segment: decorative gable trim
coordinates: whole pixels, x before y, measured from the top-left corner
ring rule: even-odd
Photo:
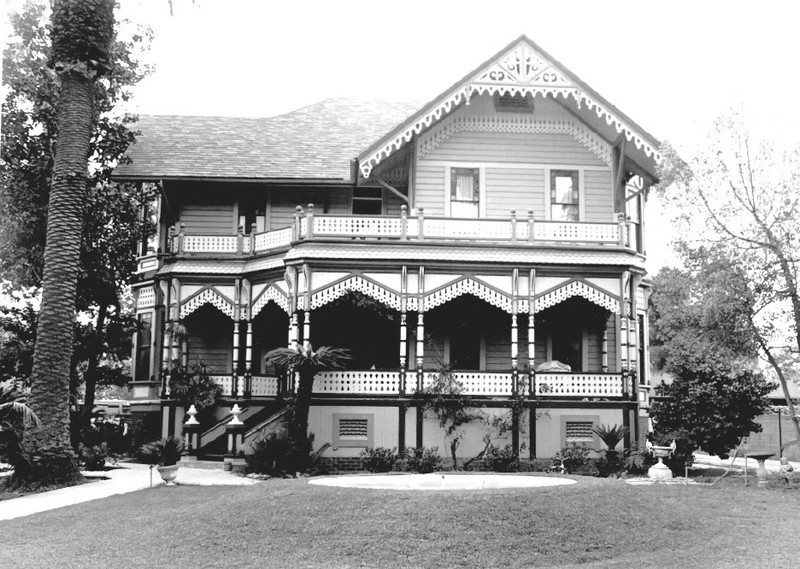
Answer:
[[[212,288],[206,288],[201,291],[182,303],[180,314],[180,318],[183,319],[203,305],[209,303],[213,305],[232,319],[234,318],[234,308],[233,303],[218,292]]]
[[[359,157],[361,174],[366,179],[377,165],[411,141],[415,135],[419,135],[461,104],[468,104],[471,97],[476,94],[523,95],[573,98],[579,107],[585,105],[619,133],[654,160],[660,160],[661,156],[655,142],[633,125],[609,104],[557,65],[528,39],[523,37],[511,47],[459,83],[389,134]]]
[[[620,314],[620,302],[618,297],[603,291],[582,280],[572,280],[539,295],[534,299],[533,313],[539,312],[575,296],[580,296],[593,303],[617,314]],[[531,312],[529,301],[521,299],[519,311],[525,313]]]
[[[510,116],[480,116],[453,114],[426,132],[419,140],[417,158],[422,158],[455,134],[462,132],[490,132],[536,134],[563,134],[570,135],[608,165],[612,166],[612,147],[597,134],[583,124],[571,119],[536,120],[532,117],[518,114]]]

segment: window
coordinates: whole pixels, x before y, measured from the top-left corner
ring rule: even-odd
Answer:
[[[579,200],[579,175],[577,171],[552,170],[550,178],[550,194],[551,220],[562,221],[578,221],[580,217]]]
[[[358,447],[369,448],[373,447],[373,428],[374,416],[371,414],[355,414],[333,413],[333,450],[343,447]]]
[[[152,313],[144,313],[138,315],[138,323],[136,341],[136,358],[135,381],[149,381],[150,377],[150,366],[152,318]]]
[[[481,332],[474,326],[466,324],[456,325],[451,332],[449,338],[449,363],[453,369],[462,370],[479,370],[481,359]]]
[[[450,215],[453,217],[465,217],[472,218],[479,217],[480,191],[480,168],[451,168],[450,177]]]
[[[352,208],[353,215],[381,215],[383,212],[383,205],[382,188],[361,187],[353,189]]]
[[[569,365],[572,371],[583,371],[583,330],[574,325],[574,321],[570,320],[569,321],[561,322],[554,326],[551,333],[551,355],[550,359]]]

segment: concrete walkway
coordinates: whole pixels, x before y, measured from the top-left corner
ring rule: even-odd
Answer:
[[[119,468],[104,472],[84,473],[86,477],[97,477],[104,476],[108,479],[36,494],[32,494],[13,499],[0,501],[0,520],[12,519],[88,501],[145,489],[151,487],[151,471],[148,465],[133,463],[125,463]],[[210,470],[198,468],[181,467],[178,472],[176,480],[178,484],[207,486],[220,485],[252,485],[259,481],[228,473],[220,469]],[[155,467],[152,471],[152,486],[164,485]]]
[[[726,468],[731,465],[731,458],[723,459],[718,457],[697,453],[693,455],[695,459],[694,465],[698,467],[704,466]],[[780,472],[780,462],[777,458],[765,460],[765,467],[768,472],[775,473]],[[745,465],[745,458],[739,455],[733,463],[734,469],[743,470]],[[748,470],[755,470],[758,466],[758,461],[752,458],[747,458],[746,462]],[[800,462],[794,461],[789,461],[793,467],[796,476],[800,476]]]

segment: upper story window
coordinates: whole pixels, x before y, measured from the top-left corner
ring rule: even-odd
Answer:
[[[358,187],[353,189],[352,206],[352,215],[381,215],[383,212],[383,193],[382,188],[366,187]]]
[[[551,214],[550,219],[557,221],[579,221],[580,217],[579,188],[579,175],[578,171],[561,170],[552,170],[550,174],[550,200]]]
[[[479,217],[480,203],[480,168],[451,168],[450,177],[450,215],[453,217]]]

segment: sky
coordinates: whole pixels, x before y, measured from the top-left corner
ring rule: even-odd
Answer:
[[[795,60],[800,53],[800,2],[685,1],[657,2],[538,1],[470,2],[404,0],[400,2],[360,1],[184,0],[164,0],[119,0],[118,17],[150,25],[155,37],[146,58],[156,69],[138,88],[129,110],[143,114],[181,114],[272,117],[334,96],[397,101],[429,101],[523,33],[658,139],[670,142],[688,160],[705,144],[706,135],[715,118],[733,108],[743,108],[750,121],[772,138],[786,138],[800,131],[800,119],[790,104],[800,86]],[[650,268],[669,258],[667,228],[650,229]],[[658,219],[658,202],[649,204],[648,218]]]

